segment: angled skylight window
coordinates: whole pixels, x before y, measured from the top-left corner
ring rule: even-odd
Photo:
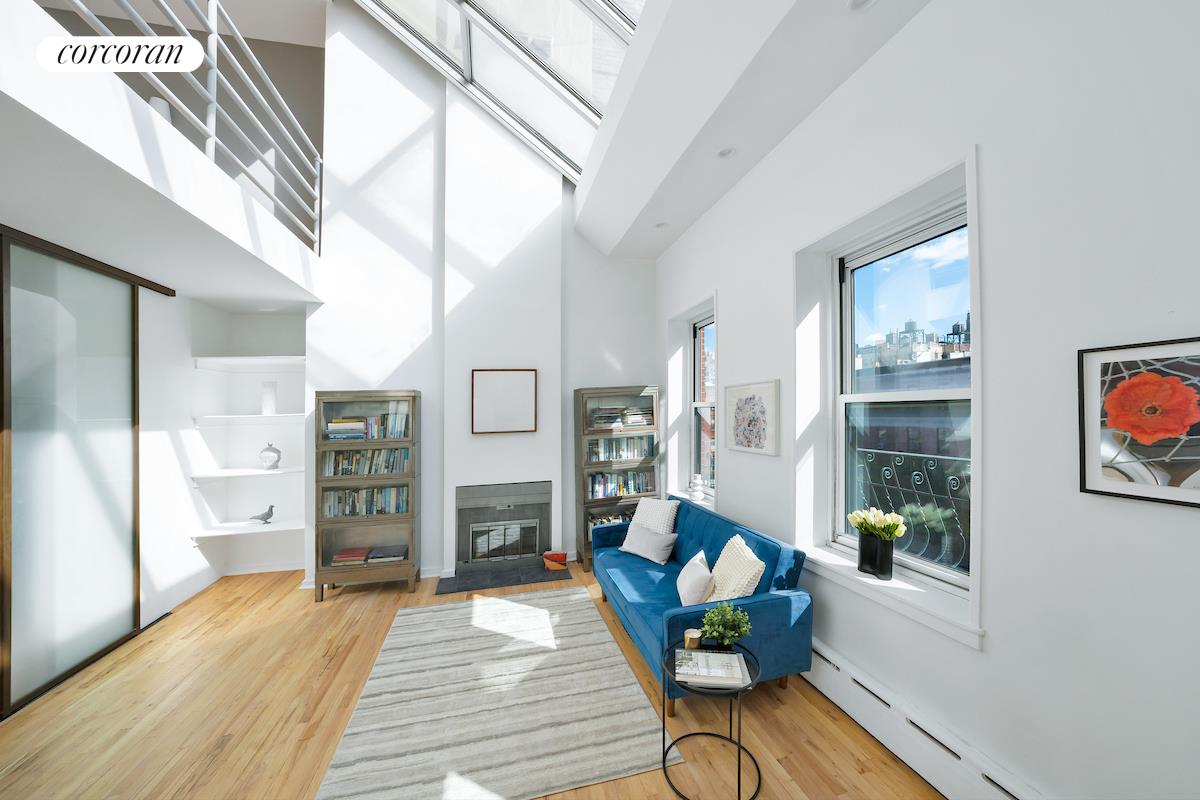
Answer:
[[[572,181],[578,180],[601,117],[608,103],[634,30],[632,14],[639,14],[643,0],[356,0],[362,6],[562,171]]]
[[[596,111],[603,114],[625,54],[626,44],[611,30],[602,24],[573,0],[476,0],[478,6],[543,66],[554,73]]]
[[[455,4],[446,0],[378,0],[379,3],[390,10],[408,25],[427,42],[435,46],[441,54],[449,59],[461,69],[463,62],[463,26],[461,13]]]
[[[611,4],[617,8],[630,24],[636,26],[639,22],[642,11],[645,4],[645,0],[611,0]]]

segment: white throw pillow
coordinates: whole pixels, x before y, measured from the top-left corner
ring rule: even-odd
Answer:
[[[634,522],[630,526],[620,550],[641,557],[659,564],[665,564],[670,558],[677,537],[674,533],[666,534],[660,534]]]
[[[663,534],[673,534],[675,519],[680,501],[643,498],[638,503],[630,526],[640,525],[656,533]]]
[[[708,595],[712,584],[712,575],[708,567],[704,553],[701,549],[682,569],[677,579],[677,588],[682,606],[688,606],[703,603]]]
[[[705,602],[730,600],[748,596],[753,594],[765,569],[765,563],[758,559],[750,548],[740,536],[735,535],[725,545],[712,571],[712,587]]]

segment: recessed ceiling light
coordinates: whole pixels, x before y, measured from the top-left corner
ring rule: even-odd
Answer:
[[[876,2],[876,0],[848,0],[848,9],[854,12],[861,12],[866,10],[873,6]]]
[[[725,147],[717,152],[717,157],[724,159],[732,158],[731,157],[736,154],[736,149],[732,147]]]
[[[656,222],[654,226],[657,229],[663,229],[667,227],[668,223],[664,221]]]

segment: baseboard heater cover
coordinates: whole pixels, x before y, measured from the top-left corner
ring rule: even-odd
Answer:
[[[912,707],[884,685],[820,641],[814,641],[813,652],[817,657],[810,672],[803,677],[948,798],[970,797],[974,800],[1042,800],[1044,794],[1016,776],[920,711]],[[865,701],[865,693],[877,702]]]

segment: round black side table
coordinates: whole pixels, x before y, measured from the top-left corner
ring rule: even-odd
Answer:
[[[748,648],[736,643],[730,649],[743,655],[749,675],[749,684],[735,688],[718,688],[695,686],[675,679],[675,654],[677,649],[683,649],[683,641],[678,641],[668,646],[663,653],[662,662],[663,677],[662,684],[662,771],[669,786],[680,799],[691,800],[674,783],[668,770],[667,759],[670,751],[683,741],[693,737],[710,737],[736,746],[737,776],[737,800],[742,799],[742,752],[747,755],[754,767],[756,778],[754,791],[747,800],[756,800],[761,790],[761,770],[754,754],[741,743],[741,697],[756,684],[761,673],[759,661]],[[666,706],[669,682],[688,694],[718,698],[727,698],[729,702],[729,735],[715,732],[692,732],[668,741],[666,725]],[[736,738],[734,723],[736,715]]]

